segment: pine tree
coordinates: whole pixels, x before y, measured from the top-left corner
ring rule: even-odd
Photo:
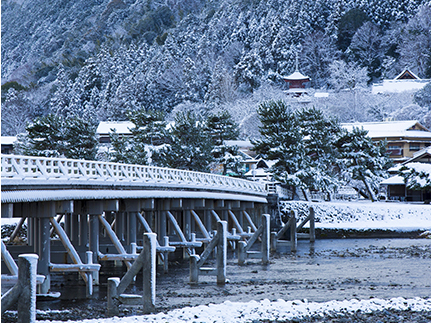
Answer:
[[[214,147],[212,154],[216,162],[224,166],[223,167],[222,175],[226,175],[229,171],[237,175],[241,175],[241,168],[242,170],[241,159],[239,156],[239,150],[238,146],[225,145],[225,140],[234,140],[238,139],[239,133],[238,125],[227,111],[223,111],[209,116],[206,121],[206,130],[212,140]]]
[[[92,125],[90,120],[72,116],[65,119],[62,115],[50,114],[46,116],[37,118],[33,123],[27,126],[25,134],[19,137],[17,151],[18,153],[31,156],[60,157],[79,159],[94,160],[96,156],[98,143],[96,132],[96,127]]]
[[[64,137],[65,135],[64,150],[63,154],[67,158],[91,160],[95,160],[98,150],[98,143],[99,143],[96,132],[97,128],[94,124],[91,119],[89,119],[78,117],[70,117],[72,118],[67,118],[63,124],[65,130]]]
[[[154,156],[154,162],[159,165],[173,168],[197,171],[208,172],[210,169],[210,165],[214,160],[212,153],[214,146],[210,137],[206,131],[204,123],[192,112],[178,112],[175,117],[175,124],[171,127],[169,135],[169,144],[159,150],[156,156]]]
[[[261,134],[261,138],[253,142],[253,150],[262,155],[269,160],[273,160],[277,162],[271,168],[275,179],[285,184],[304,189],[306,188],[305,183],[301,181],[301,174],[308,159],[305,148],[303,144],[300,128],[295,119],[295,116],[291,108],[282,101],[269,101],[261,104],[258,109],[259,119],[262,125],[259,129]]]
[[[348,178],[361,181],[364,185],[369,198],[373,201],[376,201],[375,192],[377,190],[376,183],[386,175],[386,171],[392,166],[392,162],[386,153],[385,143],[381,141],[377,144],[373,142],[371,138],[367,136],[367,130],[354,127],[352,131],[343,130],[339,138],[335,144],[339,152],[339,160],[337,164],[340,169],[342,175]]]
[[[53,114],[50,114],[46,116],[37,118],[34,122],[26,127],[26,133],[18,138],[17,153],[30,156],[57,157],[61,157],[64,151],[64,143],[65,139],[64,130],[64,120],[62,116]]]

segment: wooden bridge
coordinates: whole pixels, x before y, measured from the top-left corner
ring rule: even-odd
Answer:
[[[158,262],[167,272],[169,254],[175,252],[176,256],[189,258],[193,260],[191,282],[196,283],[198,275],[207,271],[216,273],[218,283],[224,283],[223,268],[208,270],[202,266],[210,254],[212,249],[225,250],[227,242],[231,247],[239,246],[240,264],[248,257],[261,258],[264,263],[269,261],[269,215],[261,215],[268,212],[268,202],[274,189],[261,183],[219,175],[156,167],[92,161],[8,155],[1,155],[2,173],[2,193],[1,197],[2,217],[19,218],[18,226],[4,245],[2,241],[2,273],[9,269],[9,276],[2,275],[2,280],[14,280],[17,276],[17,268],[13,263],[19,254],[36,253],[39,257],[37,272],[39,280],[38,294],[51,294],[50,278],[53,273],[64,272],[77,272],[86,284],[88,297],[93,294],[93,286],[100,283],[98,274],[101,266],[108,260],[122,261],[130,272],[139,272],[140,251],[146,248],[144,241],[154,239]],[[27,226],[27,239],[22,243],[16,241],[17,234],[25,222]],[[261,252],[251,250],[252,244],[259,240],[263,244]],[[274,237],[279,240],[288,227],[284,227],[282,232]],[[296,221],[290,220],[290,226],[296,228]],[[120,290],[124,290],[126,283],[119,283]],[[145,233],[156,237],[146,239]],[[291,240],[296,243],[296,236]],[[227,255],[220,254],[221,259]]]

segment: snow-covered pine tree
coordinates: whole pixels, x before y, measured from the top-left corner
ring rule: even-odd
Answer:
[[[37,118],[34,122],[26,127],[26,134],[19,136],[17,148],[17,153],[30,156],[63,157],[75,159],[79,159],[94,160],[97,152],[98,141],[96,133],[96,127],[92,125],[90,120],[74,116],[70,116],[66,118],[60,115],[51,114]]]
[[[19,154],[30,156],[57,157],[61,157],[64,151],[65,143],[65,137],[64,120],[61,115],[49,114],[49,115],[41,117],[35,119],[35,121],[26,127],[26,133],[18,137],[18,141],[16,151]]]
[[[300,129],[303,145],[304,145],[308,163],[303,166],[308,167],[303,170],[302,182],[303,180],[309,189],[327,192],[333,192],[338,183],[336,179],[336,160],[337,152],[334,143],[338,138],[341,132],[341,128],[337,120],[332,117],[326,117],[321,110],[312,107],[310,108],[305,108],[295,111],[295,117]]]
[[[308,163],[309,157],[306,152],[302,139],[301,131],[294,114],[290,107],[285,102],[281,101],[270,101],[262,103],[258,109],[258,116],[262,125],[259,128],[261,134],[261,138],[252,142],[254,146],[253,150],[260,154],[265,158],[277,162],[270,168],[273,174],[275,179],[285,184],[302,189],[306,188],[305,184],[302,180],[304,174],[303,170]]]
[[[354,127],[352,132],[343,129],[335,145],[338,149],[339,155],[337,164],[340,170],[342,176],[348,180],[351,179],[360,181],[364,184],[366,192],[371,201],[376,201],[375,192],[377,189],[377,183],[387,175],[387,171],[392,165],[391,159],[387,156],[386,151],[385,143],[381,141],[375,144],[371,138],[367,136],[368,132],[366,130]]]
[[[399,169],[398,174],[403,177],[406,184],[406,188],[412,190],[419,190],[431,192],[431,168],[429,164],[421,163],[409,163],[404,165]]]
[[[66,158],[92,160],[95,160],[98,150],[98,145],[99,143],[96,132],[97,128],[92,119],[80,117],[71,117],[64,120],[63,126],[65,129],[64,137],[65,135],[64,150],[63,154]]]
[[[129,137],[122,137],[114,131],[111,135],[111,142],[112,146],[111,159],[112,161],[132,164],[147,165],[149,156],[148,153],[150,146],[160,145],[165,142],[166,134],[166,124],[164,112],[160,111],[141,109],[136,111],[131,111],[127,114],[129,119],[134,125],[130,130],[132,135]],[[154,151],[154,158],[157,159],[157,151]]]
[[[212,140],[214,147],[212,154],[216,163],[223,165],[223,169],[222,174],[225,175],[230,172],[240,176],[242,167],[241,163],[241,159],[239,155],[239,148],[235,145],[226,145],[225,140],[234,140],[238,139],[239,133],[238,124],[233,119],[229,112],[225,110],[218,113],[214,113],[207,117],[206,124],[206,130]]]
[[[188,111],[186,112],[180,112],[175,115],[175,124],[170,128],[169,135],[169,143],[159,150],[157,154],[153,156],[153,160],[157,165],[180,169],[207,172],[210,170],[210,165],[214,160],[212,153],[214,146],[211,138],[205,130],[204,122],[192,112]]]

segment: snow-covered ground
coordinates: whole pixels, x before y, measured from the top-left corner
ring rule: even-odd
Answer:
[[[81,321],[81,322],[92,323],[101,322],[105,323],[118,322],[124,323],[139,322],[190,322],[211,323],[267,321],[284,321],[309,317],[322,317],[325,315],[348,314],[354,313],[360,310],[365,313],[370,313],[375,311],[392,310],[409,310],[413,312],[427,311],[431,311],[431,299],[416,298],[412,299],[405,299],[400,297],[387,300],[380,299],[333,301],[318,303],[320,302],[307,302],[307,300],[302,300],[288,301],[280,300],[273,302],[268,300],[244,302],[225,302],[221,304],[212,304],[205,306],[188,307],[157,314],[125,317],[121,318],[117,317],[102,319],[93,319]],[[54,323],[57,321],[37,321],[40,322],[49,322]]]
[[[383,230],[404,231],[431,230],[431,205],[394,202],[376,202],[372,203],[368,201],[321,202],[287,201],[283,203],[282,209],[286,212],[292,209],[297,210],[298,214],[299,220],[303,219],[308,213],[308,209],[311,205],[315,209],[316,224],[316,228],[335,229],[374,230],[378,229]]]

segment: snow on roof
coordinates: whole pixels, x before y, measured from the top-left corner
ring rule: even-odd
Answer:
[[[401,73],[394,78],[394,80],[400,80],[400,79],[403,75],[407,73],[408,74],[409,74],[413,77],[418,80],[420,80],[420,78],[415,74],[411,71],[407,69],[404,69]]]
[[[398,93],[406,91],[416,91],[420,90],[425,87],[426,84],[430,82],[430,80],[416,79],[402,79],[398,80],[383,80],[383,83],[379,84],[372,84],[372,94],[385,93]]]
[[[380,182],[380,185],[405,185],[404,178],[398,175],[394,175],[396,176],[393,176]]]
[[[107,134],[112,133],[112,129],[114,129],[117,133],[122,134],[131,134],[130,128],[134,128],[135,126],[132,122],[128,121],[104,121],[100,122],[96,132],[99,134]]]
[[[250,140],[226,140],[225,143],[228,146],[237,146],[241,148],[249,148],[253,147],[252,142],[251,144]]]
[[[329,97],[329,93],[327,92],[316,92],[314,95],[314,97],[323,98]]]
[[[425,148],[415,153],[414,152],[413,159],[420,157],[424,155],[429,154],[431,155],[431,146],[429,146]]]
[[[304,75],[298,71],[295,71],[295,72],[288,76],[284,77],[283,76],[284,80],[305,80],[309,79],[309,77]]]
[[[15,136],[1,136],[1,144],[6,145],[10,145],[14,143],[16,140],[17,142],[17,137]]]
[[[353,123],[342,123],[341,126],[349,131],[352,131],[354,127],[366,130],[368,131],[368,136],[372,138],[404,137],[420,137],[431,138],[431,132],[422,130],[410,130],[413,126],[420,125],[417,120],[410,120],[406,121],[399,121],[377,122]]]

